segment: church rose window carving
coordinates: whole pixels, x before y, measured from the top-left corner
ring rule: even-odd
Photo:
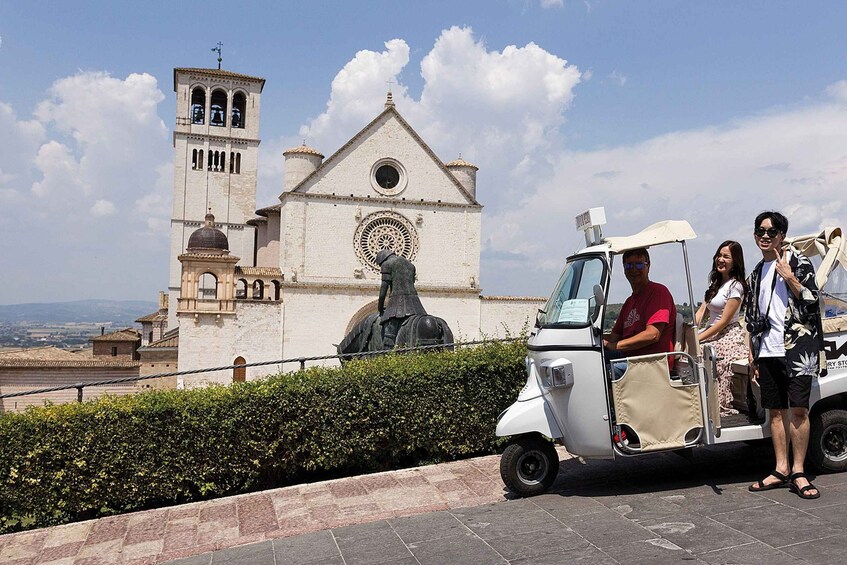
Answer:
[[[378,252],[383,249],[389,249],[411,261],[415,258],[418,249],[419,241],[415,228],[403,215],[394,212],[384,211],[370,214],[361,221],[355,233],[354,246],[357,257],[367,268],[374,272],[380,272],[375,259]]]

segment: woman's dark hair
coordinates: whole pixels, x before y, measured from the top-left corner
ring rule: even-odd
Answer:
[[[729,247],[733,263],[733,267],[729,273],[729,278],[737,280],[742,286],[744,296],[749,290],[746,280],[743,252],[742,246],[738,242],[731,240],[727,240],[719,245],[713,257],[712,267],[709,277],[709,286],[705,293],[705,302],[708,302],[715,297],[723,282],[721,274],[717,270],[716,263],[721,251],[725,247]]]
[[[770,219],[773,227],[779,230],[784,235],[786,235],[788,231],[788,219],[781,213],[774,211],[763,211],[756,217],[754,225],[754,230],[758,228],[765,219]]]

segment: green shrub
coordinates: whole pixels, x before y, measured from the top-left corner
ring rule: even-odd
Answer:
[[[290,484],[307,477],[311,479],[374,471],[493,452],[499,444],[493,432],[497,415],[514,400],[524,381],[524,343],[496,343],[449,352],[383,356],[331,368],[315,368],[235,385],[180,391],[155,391],[76,404],[50,406],[0,416],[0,533]]]

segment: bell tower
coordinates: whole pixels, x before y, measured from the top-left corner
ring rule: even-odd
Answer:
[[[207,211],[213,209],[216,215],[216,227],[226,235],[233,255],[242,258],[239,265],[252,267],[255,249],[255,227],[246,223],[254,216],[256,204],[260,101],[265,79],[218,69],[188,68],[174,68],[174,90],[176,94],[176,122],[173,135],[174,155],[174,178],[169,273],[170,305],[177,306],[181,292],[181,266],[179,257],[186,249],[190,235],[203,225]],[[176,306],[169,309],[169,328],[177,327]]]

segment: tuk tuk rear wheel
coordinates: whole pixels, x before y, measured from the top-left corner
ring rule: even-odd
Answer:
[[[554,482],[559,470],[559,462],[558,455],[553,444],[538,434],[520,436],[507,446],[501,457],[500,466],[500,471],[502,479],[507,488],[519,496],[526,497],[538,495],[546,491]]]
[[[847,470],[847,411],[836,409],[824,411],[812,416],[808,455],[810,460],[818,470],[828,472],[839,472]]]

